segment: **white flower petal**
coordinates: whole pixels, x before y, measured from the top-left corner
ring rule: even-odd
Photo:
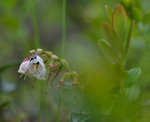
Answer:
[[[30,62],[28,59],[27,61],[23,61],[20,66],[18,72],[24,74],[25,74],[28,69]]]
[[[40,63],[36,71],[36,72],[33,73],[33,77],[34,76],[39,79],[43,79],[44,80],[45,79],[46,71],[44,63]]]
[[[43,64],[43,59],[39,56],[37,56],[31,60],[23,61],[22,64],[21,64],[19,69],[18,72],[24,74],[26,73],[27,75],[36,77],[36,78],[45,80],[46,71],[45,66],[44,62]]]

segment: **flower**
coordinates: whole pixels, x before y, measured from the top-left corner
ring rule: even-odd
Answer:
[[[30,62],[29,59],[25,59],[21,64],[19,68],[18,72],[24,74],[27,72],[29,65]]]
[[[25,59],[21,64],[19,68],[18,72],[26,75],[36,77],[36,78],[45,80],[46,71],[45,66],[45,65],[42,58],[40,56],[39,57],[37,53],[33,54],[29,59]]]

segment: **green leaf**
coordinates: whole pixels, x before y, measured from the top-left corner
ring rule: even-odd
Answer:
[[[146,13],[143,18],[143,23],[146,24],[150,23],[150,11]]]
[[[140,90],[140,89],[138,85],[134,85],[131,87],[126,89],[126,95],[128,100],[132,102],[137,100],[139,96],[141,91]]]
[[[134,20],[130,23],[130,27],[129,30],[128,35],[125,46],[125,55],[127,55],[128,49],[130,44],[131,36],[132,31],[134,26],[135,21]]]
[[[104,55],[108,60],[110,63],[114,64],[115,63],[119,63],[119,59],[117,59],[117,57],[114,53],[112,49],[108,43],[109,42],[105,42],[107,41],[101,39],[101,40],[98,41],[99,46],[101,50]]]
[[[107,5],[105,7],[108,17],[108,18],[110,22],[111,24],[112,22],[112,18],[113,12],[112,8]]]
[[[128,30],[128,18],[126,12],[124,8],[121,4],[119,4],[115,7],[112,19],[112,24],[114,29],[117,33],[119,36],[121,40],[121,41],[125,42],[127,38]]]
[[[131,85],[135,84],[136,80],[138,79],[141,74],[141,69],[139,68],[132,68],[134,69],[130,69],[128,72],[128,78],[127,78],[125,83],[127,88],[133,86]]]
[[[102,22],[102,28],[105,36],[107,40],[112,48],[114,52],[119,58],[120,59],[121,59],[121,55],[123,47],[123,46],[120,39],[119,38],[117,34],[110,24],[106,23],[107,22]]]

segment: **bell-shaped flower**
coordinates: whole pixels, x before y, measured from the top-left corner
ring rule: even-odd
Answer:
[[[43,79],[44,81],[46,73],[45,65],[42,58],[41,57],[37,55],[33,55],[33,56],[30,57],[32,58],[23,61],[19,68],[18,72],[26,75],[35,77],[39,79]]]

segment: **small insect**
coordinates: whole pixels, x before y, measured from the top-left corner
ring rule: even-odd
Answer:
[[[38,52],[37,52],[30,57],[30,61],[31,61],[37,58],[38,54]]]
[[[30,57],[30,62],[35,59],[36,61],[38,54],[38,52],[37,52]],[[35,64],[35,62],[32,64],[36,66],[36,68],[37,70],[39,66],[39,62],[38,60]]]

